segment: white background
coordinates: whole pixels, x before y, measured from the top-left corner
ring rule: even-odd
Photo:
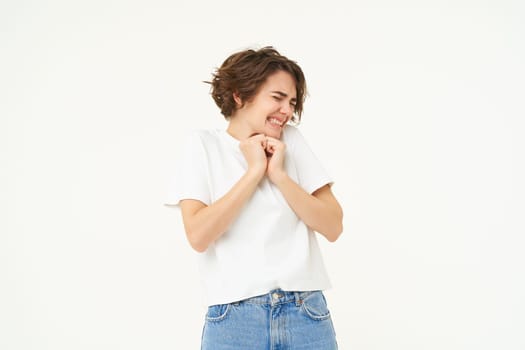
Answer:
[[[525,349],[524,222],[524,180],[525,11],[521,1],[304,1],[100,1],[3,1],[0,5],[0,349],[198,349],[205,311],[194,253],[185,240],[179,213],[162,205],[181,140],[191,128],[226,127],[203,82],[228,55],[240,49],[272,45],[304,68],[310,90],[301,130],[336,182],[333,189],[345,210],[345,232],[334,245],[320,239],[334,288],[326,292],[341,349],[380,349],[507,349]]]

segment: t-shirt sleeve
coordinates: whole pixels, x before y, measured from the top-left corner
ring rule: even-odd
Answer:
[[[310,147],[303,136],[297,128],[292,126],[288,126],[292,144],[292,154],[294,158],[297,171],[299,185],[306,191],[311,194],[325,185],[331,186],[334,183],[332,179]]]
[[[183,144],[182,152],[177,162],[174,174],[169,181],[167,197],[165,201],[165,205],[170,206],[177,206],[182,199],[193,199],[198,200],[209,206],[211,199],[207,176],[208,174],[208,164],[207,157],[204,145],[202,141],[202,136],[200,132],[194,130]]]

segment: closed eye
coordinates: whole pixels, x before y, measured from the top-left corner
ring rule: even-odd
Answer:
[[[275,95],[273,96],[272,96],[275,100],[280,101],[284,98],[281,96]],[[296,102],[293,100],[291,100],[290,103],[291,106],[295,108],[296,106]]]

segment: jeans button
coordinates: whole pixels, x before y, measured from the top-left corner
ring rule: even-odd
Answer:
[[[279,299],[280,295],[279,294],[275,292],[275,293],[272,294],[273,299],[275,300]]]

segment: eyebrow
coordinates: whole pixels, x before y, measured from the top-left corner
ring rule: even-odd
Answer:
[[[281,96],[282,97],[288,97],[288,94],[285,93],[281,91],[271,91],[271,93],[275,93]],[[291,100],[296,102],[297,100],[296,98],[292,98]]]

